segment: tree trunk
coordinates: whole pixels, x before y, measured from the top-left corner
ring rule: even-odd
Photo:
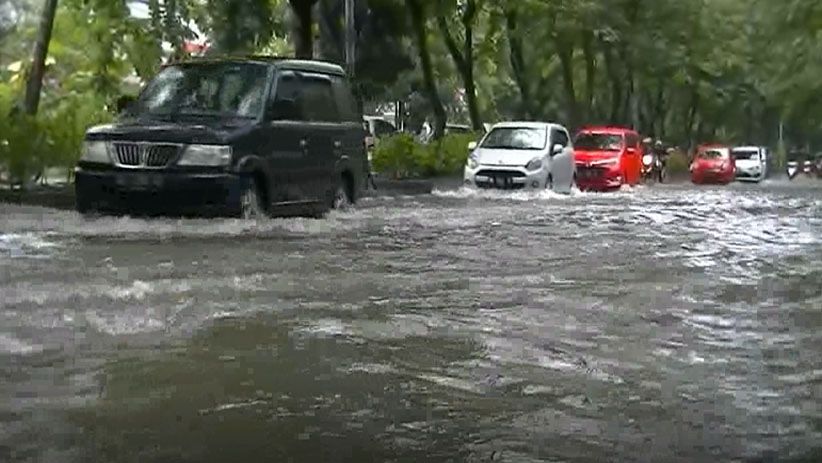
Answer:
[[[426,12],[421,0],[406,0],[406,5],[409,11],[414,29],[414,33],[421,65],[427,94],[434,113],[433,139],[439,139],[443,136],[447,119],[446,113],[438,92],[429,47],[426,28]]]
[[[698,109],[700,101],[698,87],[695,83],[692,90],[691,101],[686,128],[688,140],[688,146],[691,150],[695,145],[695,139],[698,135],[699,129],[696,130],[697,134],[694,133],[694,127],[698,114]]]
[[[517,33],[517,27],[518,19],[516,10],[512,8],[507,8],[505,12],[506,28],[506,32],[509,48],[509,58],[512,70],[514,80],[519,90],[521,99],[521,111],[524,119],[530,119],[533,115],[531,108],[531,97],[527,79],[525,73],[526,66],[524,60],[522,42]]]
[[[665,87],[663,79],[658,79],[658,86],[655,104],[654,105],[654,121],[652,121],[652,125],[657,138],[664,138],[666,135],[666,129],[665,124],[667,109],[666,111],[665,98]]]
[[[593,118],[594,114],[593,100],[594,98],[596,71],[596,64],[593,43],[594,38],[592,31],[585,31],[583,34],[582,46],[585,62],[586,84],[584,116],[589,119]]]
[[[478,105],[474,75],[473,25],[477,12],[477,6],[475,0],[466,0],[465,10],[461,19],[464,31],[464,41],[461,51],[451,32],[445,16],[445,11],[441,11],[437,16],[437,22],[444,39],[447,48],[462,79],[466,94],[466,101],[473,130],[480,131],[483,127]]]
[[[557,47],[557,53],[559,57],[562,70],[563,83],[569,108],[569,124],[572,129],[576,129],[579,122],[578,104],[576,94],[574,83],[573,68],[573,52],[574,54],[573,44],[557,37],[556,43]]]
[[[622,97],[622,90],[621,79],[617,70],[615,61],[613,57],[613,52],[610,45],[604,42],[604,48],[603,49],[606,67],[609,78],[611,89],[611,107],[609,120],[611,124],[615,124],[619,122]]]
[[[344,15],[341,0],[320,0],[318,4],[317,21],[319,28],[319,42],[320,58],[324,60],[339,63],[344,62],[344,57],[345,53],[344,46],[344,34],[341,25],[341,19]]]
[[[313,15],[312,13],[313,7],[317,0],[289,0],[289,3],[295,16],[296,21],[295,30],[295,57],[302,59],[312,59],[314,54],[313,31]]]
[[[27,83],[24,104],[24,110],[27,114],[32,115],[36,114],[39,106],[42,83],[45,72],[45,62],[47,57],[49,45],[52,33],[58,0],[45,0],[41,17],[33,54],[32,64]]]

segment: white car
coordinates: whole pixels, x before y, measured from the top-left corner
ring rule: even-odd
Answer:
[[[732,149],[732,154],[735,160],[736,169],[735,174],[736,180],[758,182],[764,179],[767,175],[768,155],[768,149],[764,147],[752,146],[740,146]]]
[[[567,129],[558,124],[539,122],[506,122],[493,125],[479,143],[471,142],[468,147],[470,152],[464,171],[464,185],[481,188],[510,190],[523,189],[550,189],[560,192],[570,192],[575,183],[575,170],[574,151]]]

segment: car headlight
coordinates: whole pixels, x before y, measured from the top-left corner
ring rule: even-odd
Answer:
[[[541,168],[543,164],[541,158],[534,158],[526,165],[526,169],[532,171],[537,170]]]
[[[467,160],[467,167],[470,169],[475,169],[479,166],[479,162],[475,154],[473,153],[471,154],[470,154]]]
[[[220,145],[189,145],[184,151],[182,156],[177,164],[184,166],[207,166],[212,167],[225,166],[230,163],[232,155],[232,150],[230,146]]]
[[[653,156],[650,154],[644,154],[642,158],[643,165],[648,166],[649,166],[652,164],[653,160]]]
[[[83,144],[83,152],[80,160],[86,162],[105,164],[111,164],[111,160],[108,151],[108,144],[103,141],[85,141]]]

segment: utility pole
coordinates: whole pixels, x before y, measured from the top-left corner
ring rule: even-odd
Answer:
[[[357,41],[355,23],[355,0],[345,0],[345,58],[346,66],[349,78],[353,77],[355,73],[356,55],[356,39]]]

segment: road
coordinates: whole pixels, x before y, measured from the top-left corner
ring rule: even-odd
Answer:
[[[352,211],[335,213],[325,220],[280,219],[261,222],[116,218],[84,219],[70,212],[0,204],[0,462],[537,461],[821,461],[822,450],[822,187],[771,182],[762,185],[719,187],[667,186],[603,194],[503,194],[438,191],[429,196],[368,199]]]

